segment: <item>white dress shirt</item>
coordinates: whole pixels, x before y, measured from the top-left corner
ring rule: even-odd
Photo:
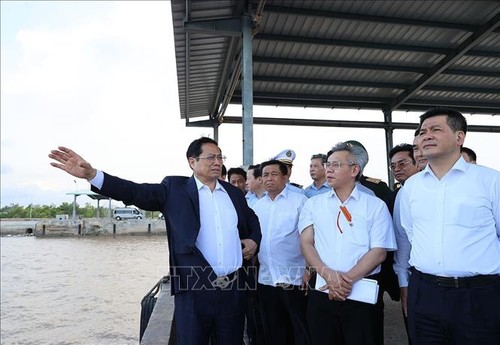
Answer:
[[[247,191],[247,192],[245,195],[246,200],[249,207],[253,208],[253,207],[257,201],[267,194],[267,192],[265,192],[260,196],[262,197],[258,197],[256,193],[249,191]]]
[[[238,218],[235,208],[228,194],[218,181],[213,192],[205,185],[195,177],[194,178],[198,189],[200,213],[200,230],[195,245],[199,249],[214,271],[217,276],[223,276],[231,273],[242,267],[242,251],[238,228],[237,229]],[[89,182],[98,189],[102,188],[104,181],[104,176],[103,172],[98,170],[96,176]]]
[[[401,224],[407,233],[411,246],[409,265],[424,273],[449,277],[464,277],[485,274],[500,274],[500,172],[486,167],[466,163],[461,156],[449,172],[439,180],[432,171],[429,164],[423,171],[409,178],[400,192],[400,212]]]
[[[406,233],[401,225],[400,214],[400,196],[403,185],[399,191],[396,196],[393,212],[393,223],[395,234],[397,246],[397,250],[394,254],[394,262],[393,267],[394,271],[398,278],[398,282],[400,287],[407,287],[410,273],[408,262],[410,257],[411,245],[409,241]]]
[[[237,226],[238,224],[238,217],[234,206],[228,194],[218,181],[213,192],[205,185],[194,176],[197,185],[199,198],[200,212],[200,230],[195,244],[218,276],[223,276],[231,273],[242,267],[242,249]]]
[[[258,256],[260,265],[258,276],[258,282],[265,285],[276,286],[277,283],[284,283],[294,285],[301,285],[303,276],[305,269],[305,260],[301,252],[300,245],[300,235],[297,227],[300,213],[304,204],[308,200],[305,195],[291,191],[289,188],[284,188],[280,194],[275,197],[274,201],[267,195],[260,199],[254,204],[253,208],[259,219],[261,226],[262,237],[260,249]]]
[[[357,184],[348,198],[343,204],[333,190],[308,199],[300,215],[299,228],[301,232],[311,224],[314,229],[314,246],[324,264],[331,269],[347,272],[356,265],[363,255],[373,248],[384,248],[388,250],[396,250],[396,243],[390,214],[385,203],[379,198],[360,191]],[[347,208],[352,217],[351,226],[340,210],[341,204]],[[316,281],[316,289],[327,284],[319,274]],[[369,275],[380,273],[380,265],[378,265]]]

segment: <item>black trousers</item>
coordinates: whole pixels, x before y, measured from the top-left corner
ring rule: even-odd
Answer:
[[[417,272],[410,275],[408,291],[408,320],[410,337],[413,345],[442,344],[465,345],[500,345],[500,277],[493,283],[481,286],[467,287],[444,287],[426,279]]]
[[[380,344],[380,314],[382,310],[379,306],[375,305],[351,300],[341,301],[330,301],[327,293],[314,290],[310,291],[308,304],[307,317],[312,344],[317,345],[376,345]]]
[[[176,330],[176,345],[207,345],[211,336],[214,337],[217,345],[230,345],[241,344],[243,339],[244,321],[246,306],[246,300],[247,290],[240,288],[243,286],[236,281],[225,288],[216,288],[204,286],[198,289],[182,292],[175,295],[175,304],[174,315]]]
[[[310,343],[306,319],[307,297],[304,290],[300,290],[299,286],[290,286],[286,288],[269,286],[269,285],[258,284],[258,290],[259,301],[261,308],[263,325],[267,344],[278,345],[309,345]]]

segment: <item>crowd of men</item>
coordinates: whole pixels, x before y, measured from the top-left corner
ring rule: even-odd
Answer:
[[[336,143],[328,152],[312,154],[310,165],[311,184],[305,188],[290,181],[296,152],[288,148],[267,161],[247,168],[237,167],[227,169],[227,181],[222,175],[225,157],[215,141],[205,137],[193,141],[185,154],[193,173],[190,177],[167,176],[160,184],[140,184],[113,176],[96,169],[76,153],[64,146],[51,151],[52,165],[76,177],[87,179],[95,192],[147,210],[161,211],[166,221],[170,261],[172,293],[175,297],[175,344],[242,344],[244,330],[251,344],[285,345],[292,344],[384,344],[384,314],[383,293],[387,292],[393,300],[400,300],[410,344],[500,344],[500,184],[500,172],[476,164],[476,153],[463,146],[468,126],[463,115],[456,110],[445,108],[433,108],[421,115],[412,143],[396,145],[388,154],[390,168],[397,183],[391,188],[382,180],[365,176],[363,172],[369,160],[368,152],[358,140]]]

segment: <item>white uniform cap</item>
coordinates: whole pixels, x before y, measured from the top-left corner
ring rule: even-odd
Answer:
[[[288,165],[293,165],[293,160],[295,159],[296,155],[294,151],[290,149],[286,149],[282,151],[272,159],[278,160]]]

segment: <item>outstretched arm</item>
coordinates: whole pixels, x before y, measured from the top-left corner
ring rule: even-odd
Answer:
[[[59,146],[57,150],[52,150],[48,156],[58,162],[50,162],[51,165],[62,170],[75,177],[83,178],[89,181],[94,178],[97,172],[91,165],[80,156],[76,153],[70,149],[62,146]]]

